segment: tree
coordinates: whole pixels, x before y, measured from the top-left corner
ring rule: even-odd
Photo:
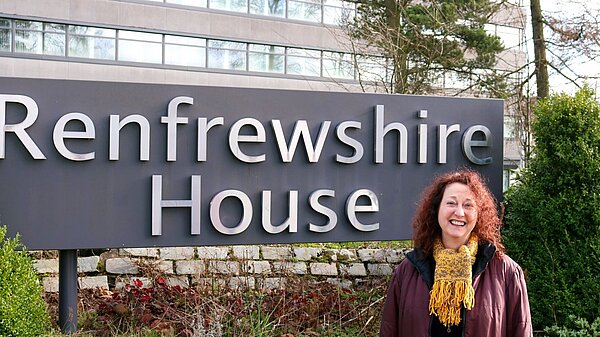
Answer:
[[[571,313],[590,322],[600,316],[600,104],[594,100],[594,93],[585,87],[573,97],[563,94],[539,101],[535,109],[535,117],[532,127],[536,146],[528,168],[522,172],[519,183],[511,188],[505,196],[506,210],[506,228],[503,234],[508,253],[522,266],[526,274],[534,328],[538,329],[556,324],[563,324]]]
[[[376,75],[389,93],[426,94],[435,92],[435,87],[444,80],[444,75],[452,74],[458,80],[468,83],[466,90],[474,91],[481,90],[493,96],[500,97],[505,95],[505,73],[493,69],[496,62],[497,54],[504,49],[499,38],[486,32],[485,26],[502,5],[490,0],[437,1],[387,0],[358,0],[357,15],[343,26],[350,37],[354,54],[362,55],[357,58],[360,79],[374,80]]]
[[[551,87],[559,81],[565,81],[580,89],[584,86],[584,83],[594,80],[600,80],[600,69],[597,65],[600,58],[600,12],[600,5],[595,8],[589,6],[590,1],[573,0],[561,2],[559,10],[554,11],[548,3],[542,8],[539,0],[530,0],[530,6],[532,18],[532,26],[535,70],[530,77],[536,77],[537,98],[544,98],[550,95]]]
[[[541,10],[540,0],[530,0],[530,5],[532,20],[532,31],[533,37],[535,70],[534,71],[536,79],[537,95],[538,98],[545,98],[549,96],[550,92],[549,76],[548,74],[546,54],[546,43],[544,39],[542,8]]]

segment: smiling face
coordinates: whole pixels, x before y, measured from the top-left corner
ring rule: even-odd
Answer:
[[[477,221],[477,206],[475,201],[475,197],[471,190],[467,185],[460,183],[452,183],[445,188],[438,212],[438,223],[441,229],[442,235],[442,242],[446,248],[457,249],[462,245],[466,244]]]

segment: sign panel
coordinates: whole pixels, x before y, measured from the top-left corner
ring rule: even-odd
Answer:
[[[28,249],[61,249],[348,241],[393,240],[410,238],[410,221],[421,191],[438,173],[461,167],[471,167],[484,174],[497,198],[501,198],[502,182],[503,104],[501,100],[236,88],[33,79],[0,78],[0,223],[8,225],[9,235],[19,232]]]

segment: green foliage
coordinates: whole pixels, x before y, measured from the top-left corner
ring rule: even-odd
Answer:
[[[504,232],[504,239],[508,252],[524,269],[528,275],[527,281],[534,327],[538,329],[565,321],[571,313],[590,321],[600,316],[600,106],[589,89],[583,89],[574,96],[560,95],[540,102],[535,113],[535,120],[532,126],[536,145],[528,168],[520,178],[520,183],[509,191],[505,197],[507,228]]]
[[[492,69],[496,62],[496,55],[504,49],[499,38],[486,32],[484,28],[490,17],[500,8],[496,1],[484,0],[466,0],[422,1],[360,0],[357,15],[344,26],[355,43],[353,47],[364,46],[365,54],[370,54],[375,49],[389,59],[392,76],[392,92],[408,94],[424,94],[433,92],[433,86],[445,72],[452,73],[461,80],[471,83],[473,89],[479,89],[498,97],[505,94],[499,88],[505,88],[505,77]]]
[[[45,303],[42,297],[42,289],[30,258],[26,253],[25,249],[19,242],[18,236],[12,239],[6,237],[7,227],[0,227],[0,336],[39,336],[46,332],[50,325]]]
[[[600,318],[597,318],[594,322],[590,324],[587,320],[571,315],[567,318],[567,325],[558,327],[560,326],[555,325],[544,329],[545,336],[550,337],[600,337]]]

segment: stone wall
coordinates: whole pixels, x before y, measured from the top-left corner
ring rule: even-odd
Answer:
[[[351,287],[355,284],[370,279],[390,276],[393,269],[404,257],[406,249],[332,249],[311,247],[285,246],[252,246],[144,248],[113,249],[96,256],[78,257],[79,289],[100,288],[111,290],[117,289],[133,279],[140,279],[145,285],[150,284],[149,273],[161,273],[169,285],[191,286],[201,284],[207,284],[235,288],[279,288],[284,286],[286,278],[291,275],[301,276],[320,281],[324,280],[345,287]],[[58,258],[43,258],[34,260],[34,264],[41,277],[46,292],[58,292]]]

